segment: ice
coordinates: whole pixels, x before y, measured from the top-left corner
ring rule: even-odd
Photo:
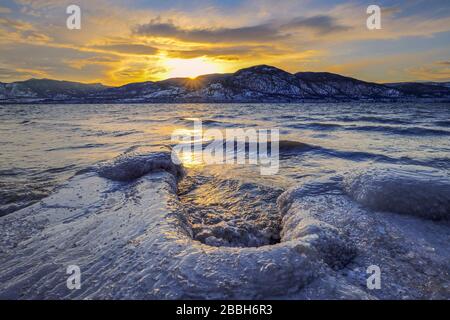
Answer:
[[[123,155],[113,160],[102,163],[97,167],[97,171],[100,176],[113,180],[120,181],[128,181],[136,179],[145,175],[146,174],[157,171],[166,171],[172,174],[176,177],[179,177],[183,175],[183,168],[179,165],[175,165],[172,161],[172,157],[171,153],[167,151],[168,152],[158,152],[147,154],[136,154],[132,153]]]
[[[271,246],[264,246],[257,248],[235,248],[208,246],[192,239],[192,231],[176,193],[176,177],[167,171],[154,172],[132,181],[120,182],[101,177],[93,172],[79,174],[62,186],[49,198],[0,220],[0,230],[9,237],[2,237],[2,248],[8,248],[1,254],[1,284],[0,297],[10,299],[22,298],[93,299],[120,298],[124,299],[213,298],[262,298],[293,292],[313,280],[323,265],[321,261],[306,254],[308,248],[300,241],[290,241]],[[66,286],[66,269],[68,265],[79,265],[82,273],[82,288],[71,292]],[[11,230],[12,220],[16,226]]]
[[[325,298],[329,299],[418,298],[448,298],[450,253],[449,248],[450,226],[444,221],[436,222],[418,217],[373,210],[356,202],[345,194],[346,185],[350,185],[351,194],[358,194],[358,187],[371,191],[368,181],[373,181],[375,186],[405,185],[418,187],[434,202],[445,198],[438,188],[448,186],[440,173],[399,174],[397,169],[367,169],[351,177],[339,174],[301,184],[283,193],[278,199],[279,243],[235,247],[221,246],[219,234],[204,235],[204,243],[196,240],[192,218],[178,191],[182,169],[169,163],[167,153],[123,157],[97,167],[98,171],[89,171],[76,175],[47,198],[32,206],[0,218],[0,269],[0,299],[188,299]],[[383,273],[381,291],[369,291],[366,287],[366,268],[373,264],[379,265]],[[68,265],[78,265],[81,270],[81,290],[69,290],[66,285]],[[236,207],[245,207],[249,198],[236,199]],[[254,190],[254,186],[239,185],[237,189]],[[423,193],[410,191],[414,199]],[[410,193],[403,193],[403,197],[408,198]],[[232,201],[222,195],[223,201]]]
[[[368,176],[374,179],[375,184],[363,179],[364,184],[352,184],[352,192],[364,194],[363,190],[376,190],[382,194],[384,184],[376,184],[376,178],[386,181],[397,181],[401,189],[403,183],[399,177],[397,166],[382,166],[377,168],[371,167],[308,181],[290,189],[279,197],[278,202],[281,211],[284,215],[283,224],[282,240],[291,236],[301,236],[304,223],[321,235],[325,245],[317,244],[313,246],[322,252],[324,260],[332,267],[337,261],[338,271],[324,273],[315,281],[290,297],[302,299],[308,298],[333,299],[349,298],[354,299],[448,299],[450,295],[449,267],[450,261],[450,226],[446,220],[434,221],[410,214],[401,214],[375,210],[360,204],[347,195],[345,191],[350,181],[359,181],[357,177]],[[437,171],[431,174],[416,167],[402,168],[401,179],[408,175],[411,185],[420,186],[420,190],[433,199],[433,188],[437,188],[436,180],[444,187],[445,173]],[[368,276],[366,269],[373,264],[381,268],[382,286],[380,290],[367,290],[366,283]],[[415,196],[422,194],[412,191],[398,194],[393,198],[387,193],[388,200],[408,203],[411,193],[413,204],[410,208],[414,210]],[[348,257],[353,254],[353,258],[340,261],[341,257]],[[344,252],[334,250],[336,245]],[[425,199],[422,206],[428,206]],[[327,250],[327,246],[331,246],[332,250]],[[390,182],[392,187],[397,182]],[[433,204],[428,208],[436,208]],[[348,262],[345,266],[341,262]]]
[[[347,193],[356,201],[374,210],[413,215],[429,219],[437,220],[450,218],[450,177],[447,172],[434,169],[419,167],[412,167],[390,166],[388,167],[374,168],[362,171],[358,170],[348,174],[344,181],[344,186]]]
[[[225,178],[221,175],[208,175],[191,169],[187,176],[179,184],[179,197],[189,221],[192,226],[194,238],[204,243],[215,246],[244,247],[256,247],[278,243],[280,240],[281,216],[276,206],[276,200],[283,190],[255,183],[243,182],[236,179]]]

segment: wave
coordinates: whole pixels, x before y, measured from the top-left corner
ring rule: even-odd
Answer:
[[[445,136],[450,135],[450,131],[420,127],[405,127],[383,126],[356,126],[352,127],[345,127],[345,130],[354,131],[378,132],[386,134],[409,135],[414,135],[425,136],[429,135],[434,136],[432,135]]]
[[[344,117],[340,117],[336,118],[337,121],[348,122],[368,122],[378,123],[399,124],[410,124],[410,121],[386,117],[365,116],[342,116]]]
[[[434,125],[444,127],[450,127],[450,121],[448,120],[444,121],[437,121],[433,122]]]
[[[367,126],[361,125],[343,125],[335,123],[317,122],[313,122],[311,123],[306,123],[286,125],[287,128],[311,130],[329,131],[340,130],[355,131],[370,132],[378,132],[386,134],[409,135],[432,135],[445,136],[450,135],[450,131],[445,130],[421,127],[409,127],[389,126],[371,125]],[[383,123],[396,123],[398,122],[386,121]],[[404,124],[401,121],[397,123]]]
[[[6,176],[4,177],[11,176],[16,176],[23,175],[29,173],[29,170],[21,168],[12,168],[10,169],[0,169],[0,176]]]
[[[406,156],[398,157],[393,157],[386,155],[378,153],[365,152],[361,151],[349,151],[320,147],[318,146],[310,150],[315,153],[320,155],[324,155],[357,162],[363,162],[368,161],[376,163],[384,163],[389,164],[421,166],[443,170],[446,169],[450,169],[450,158],[427,158],[421,159],[411,158]]]
[[[94,130],[93,130],[83,129],[82,137],[87,137],[93,137],[91,136],[98,137],[108,136],[115,137],[119,137],[131,135],[136,134],[142,133],[144,132],[135,130],[115,131]],[[82,129],[79,128],[75,129],[77,130],[77,131]]]
[[[316,153],[320,155],[324,155],[343,159],[352,161],[361,162],[368,161],[384,163],[395,164],[417,165],[433,167],[438,168],[445,168],[450,167],[450,162],[448,162],[448,159],[434,158],[426,159],[422,160],[414,159],[404,156],[399,158],[395,157],[388,156],[383,154],[359,151],[352,151],[340,150],[328,148],[321,147],[317,147],[312,150]]]
[[[60,167],[50,168],[42,171],[36,172],[33,175],[35,176],[40,175],[55,174],[62,173],[75,170],[77,166],[73,164],[71,164],[66,166]]]
[[[367,152],[357,151],[347,151],[328,148],[320,147],[316,147],[314,150],[316,153],[348,160],[355,161],[365,161],[370,160],[384,162],[393,163],[405,161],[407,162],[412,159],[400,159],[388,156],[381,154]]]
[[[334,123],[318,122],[313,122],[311,123],[306,123],[286,125],[286,127],[290,128],[301,129],[322,130],[335,130],[343,128],[343,126],[339,124]]]
[[[296,140],[280,140],[278,143],[279,156],[283,159],[287,159],[293,157],[301,156],[307,153],[311,153],[317,155],[343,159],[358,162],[362,162],[367,161],[392,164],[397,164],[414,165],[430,167],[440,169],[446,169],[450,168],[450,160],[447,158],[437,158],[415,159],[406,156],[398,157],[394,157],[379,153],[368,152],[360,151],[342,150],[324,147],[319,145],[306,143]],[[259,148],[252,143],[247,141],[238,140],[234,142],[234,146],[230,149],[230,145],[227,145],[224,139],[222,146],[228,152],[244,151],[248,153],[252,150],[257,150],[259,153]],[[272,142],[268,141],[267,155],[272,155]],[[211,144],[211,141],[202,142],[202,148],[203,150]]]
[[[317,149],[318,147],[314,145],[309,144],[298,141],[292,140],[280,140],[279,143],[279,149],[281,154],[286,154],[296,152],[302,152],[310,150]]]
[[[295,155],[307,151],[319,148],[319,147],[299,141],[293,140],[278,140],[278,150],[281,155]],[[247,140],[249,139],[243,140],[238,137],[228,141],[224,139],[222,142],[222,147],[229,152],[233,152],[240,151],[250,152],[250,150],[257,150],[259,153],[258,142],[252,142]],[[203,141],[201,147],[203,150],[213,143],[217,143],[217,140],[211,140],[209,141]],[[272,151],[273,142],[269,140],[265,143],[267,143],[267,151],[270,155]],[[218,140],[218,145],[215,146],[220,146],[221,140]],[[176,144],[172,144],[169,148],[173,148]],[[234,144],[230,145],[232,141]]]
[[[69,150],[84,149],[97,148],[107,146],[107,144],[99,143],[87,143],[89,144],[85,144],[76,146],[69,146],[53,148],[45,150],[46,152],[59,151]]]
[[[35,124],[36,122],[29,120],[24,120],[22,121],[18,124],[24,125],[28,125]]]
[[[135,134],[144,133],[141,131],[134,130],[131,130],[127,131],[115,131],[111,133],[114,137],[119,137],[131,135]]]
[[[220,127],[230,128],[237,127],[235,128],[248,127],[254,127],[257,125],[248,123],[244,124],[239,123],[235,123],[224,121],[210,119],[196,118],[191,118],[187,117],[189,118],[182,118],[179,120],[183,123],[187,124],[192,125],[194,121],[201,121],[201,122],[203,126]]]

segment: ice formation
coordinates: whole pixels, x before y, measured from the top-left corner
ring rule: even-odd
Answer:
[[[186,210],[198,207],[193,198],[183,200],[177,189],[183,169],[171,163],[168,153],[157,153],[146,156],[137,155],[124,157],[99,165],[95,171],[86,171],[74,177],[41,202],[0,219],[1,241],[0,262],[0,298],[111,299],[191,299],[320,298],[360,298],[445,297],[448,288],[449,224],[382,212],[374,212],[358,205],[345,194],[344,189],[354,196],[358,184],[366,179],[363,173],[343,183],[340,176],[303,184],[285,192],[277,199],[278,213],[270,213],[263,218],[259,227],[246,235],[245,215],[235,220],[242,235],[236,238],[216,237],[217,242],[201,239],[193,220],[202,216]],[[375,293],[365,290],[365,267],[377,262],[386,274],[384,290]],[[66,269],[67,265],[78,265],[82,273],[82,285],[80,290],[69,290],[66,285]],[[271,243],[272,236],[253,239],[247,235],[260,235],[275,226],[274,221],[279,224],[279,243]],[[203,195],[203,190],[189,191],[188,196]],[[246,190],[254,190],[249,194],[258,195],[256,186],[247,186]],[[430,185],[442,180],[433,174]],[[207,229],[210,225],[208,220],[201,228]],[[442,193],[436,198],[441,206]]]
[[[356,201],[374,210],[383,211],[414,215],[425,218],[437,220],[450,218],[450,177],[447,172],[440,171],[435,169],[417,167],[413,170],[400,167],[389,167],[385,168],[372,168],[363,172],[359,171],[354,172],[347,175],[344,183],[346,192]]]

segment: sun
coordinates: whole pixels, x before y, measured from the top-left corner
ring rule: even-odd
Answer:
[[[165,60],[164,64],[168,71],[167,75],[169,78],[182,77],[186,77],[194,79],[198,76],[206,74],[217,73],[223,72],[223,69],[220,64],[205,58],[182,59],[178,58],[174,58]]]

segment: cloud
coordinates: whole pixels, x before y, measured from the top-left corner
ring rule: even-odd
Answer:
[[[318,16],[306,17],[298,17],[293,19],[289,22],[281,27],[283,29],[309,29],[314,31],[320,34],[325,34],[337,32],[350,30],[351,27],[339,24],[335,18],[331,16],[325,15],[316,15]]]
[[[264,24],[234,28],[198,29],[184,29],[175,25],[172,21],[162,22],[159,18],[151,20],[148,24],[139,25],[133,30],[135,34],[154,37],[163,37],[177,39],[182,41],[206,43],[225,42],[264,42],[276,40],[286,36],[282,34],[270,24]]]
[[[64,80],[83,81],[91,82],[92,78],[96,80],[104,78],[107,71],[111,69],[111,65],[95,63],[87,63],[83,65],[77,66],[67,61],[78,59],[79,60],[87,60],[91,58],[98,57],[100,53],[84,52],[68,48],[63,48],[51,47],[40,45],[35,45],[24,43],[18,43],[5,46],[0,46],[0,65],[6,65],[10,69],[21,71],[21,74],[13,74],[9,73],[8,80],[14,79],[15,80],[28,78],[35,75],[31,74],[23,74],[31,70],[40,77],[44,77]]]
[[[187,59],[207,56],[208,57],[224,60],[235,60],[244,59],[250,57],[254,57],[264,55],[280,55],[287,52],[286,50],[278,48],[274,46],[262,45],[244,45],[240,46],[229,46],[225,47],[221,46],[211,47],[204,47],[196,48],[188,50],[167,50],[166,53],[168,57],[175,58],[180,58]]]
[[[1,42],[6,42],[10,41],[15,42],[36,42],[43,43],[48,42],[52,39],[45,34],[38,31],[34,26],[29,23],[18,20],[11,19],[7,18],[0,18],[0,28]]]
[[[125,54],[138,55],[153,55],[157,53],[158,49],[157,48],[141,44],[106,44],[104,45],[93,45],[88,47],[90,48],[97,49],[112,52]]]
[[[63,62],[70,66],[71,67],[77,69],[82,69],[89,65],[98,65],[113,66],[121,61],[120,58],[113,56],[106,56],[100,55],[102,56],[97,56],[86,58],[76,59],[78,58],[67,59],[63,59]]]
[[[252,26],[245,26],[233,28],[184,28],[176,25],[170,20],[163,22],[160,18],[152,19],[149,23],[138,25],[133,30],[134,34],[152,37],[162,37],[175,39],[188,42],[211,43],[237,43],[248,42],[255,43],[272,42],[275,40],[281,40],[291,37],[290,31],[312,31],[318,34],[325,34],[343,31],[350,29],[350,27],[339,24],[335,18],[325,15],[319,15],[308,17],[298,17],[285,22],[281,22],[273,21]]]
[[[415,77],[415,78],[419,80],[440,81],[450,81],[450,61],[440,61],[433,64],[428,64],[421,66],[407,69],[408,73]]]
[[[11,9],[5,7],[1,7],[0,5],[0,13],[11,13]]]
[[[37,70],[14,69],[13,69],[5,67],[0,67],[0,79],[8,81],[12,78],[21,78],[26,79],[34,77],[40,77],[45,76],[45,73],[41,72]]]
[[[110,75],[116,81],[120,83],[127,83],[139,81],[146,81],[159,80],[158,74],[159,75],[167,73],[167,69],[161,66],[157,66],[147,62],[136,62],[134,63],[130,63],[116,70],[113,70]]]

